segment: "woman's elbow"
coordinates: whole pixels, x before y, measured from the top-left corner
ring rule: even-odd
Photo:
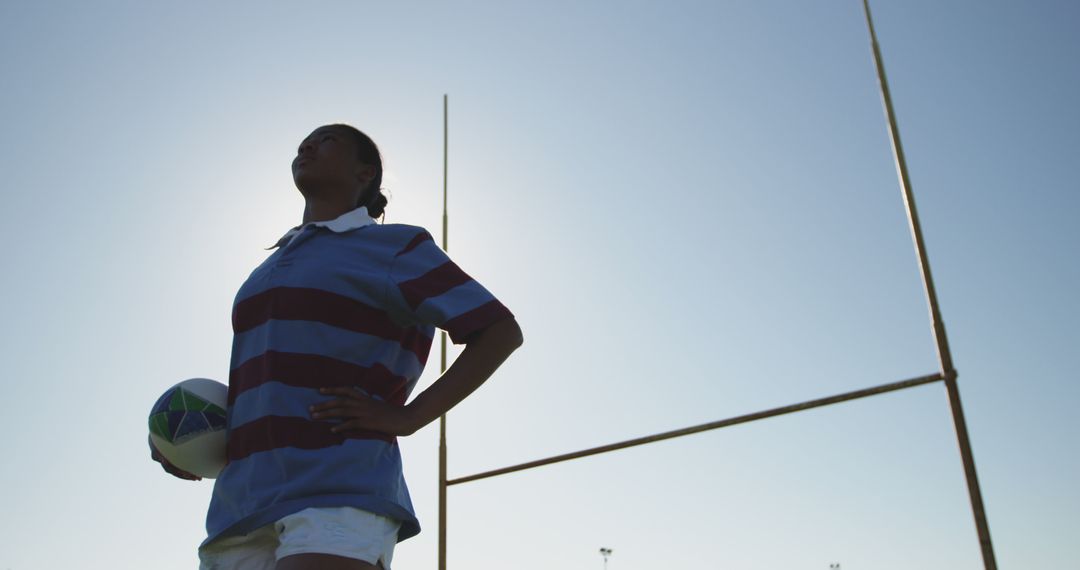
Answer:
[[[518,349],[525,340],[522,334],[522,327],[517,324],[517,319],[512,316],[491,326],[484,332],[484,336],[497,340],[502,346],[508,354]]]
[[[519,325],[516,320],[512,318],[511,321],[513,325],[514,337],[513,335],[515,349],[523,345],[524,340],[523,337],[523,333]]]
[[[517,350],[523,343],[523,333],[515,318],[511,317],[498,324],[501,329],[498,336],[503,339],[510,351]]]
[[[523,344],[523,334],[514,316],[498,321],[473,334],[465,341],[465,345],[482,345],[490,347],[508,355]]]

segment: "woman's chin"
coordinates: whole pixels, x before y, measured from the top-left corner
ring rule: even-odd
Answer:
[[[317,188],[321,187],[320,180],[313,173],[309,173],[301,170],[294,173],[294,183],[301,194],[306,196],[317,193]]]

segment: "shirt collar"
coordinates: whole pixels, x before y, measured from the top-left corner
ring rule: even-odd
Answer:
[[[369,225],[374,224],[375,220],[369,215],[366,207],[362,206],[343,214],[332,220],[309,222],[293,228],[286,232],[271,249],[287,245],[292,239],[296,235],[308,226],[325,227],[337,233],[341,233],[353,230]]]

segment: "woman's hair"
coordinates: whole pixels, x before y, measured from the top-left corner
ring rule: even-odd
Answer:
[[[372,139],[356,128],[346,124],[335,124],[331,126],[349,134],[352,138],[358,150],[358,158],[361,162],[371,165],[375,168],[375,175],[367,187],[362,191],[356,207],[366,206],[370,217],[377,218],[382,216],[388,202],[387,197],[381,192],[381,186],[383,171],[382,159],[378,148]]]

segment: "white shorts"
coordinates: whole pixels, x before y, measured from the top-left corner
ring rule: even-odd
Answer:
[[[353,507],[335,508],[308,508],[257,529],[246,535],[218,539],[199,549],[200,570],[274,570],[277,560],[291,555],[310,553],[327,554],[360,560],[390,570],[400,522]]]

